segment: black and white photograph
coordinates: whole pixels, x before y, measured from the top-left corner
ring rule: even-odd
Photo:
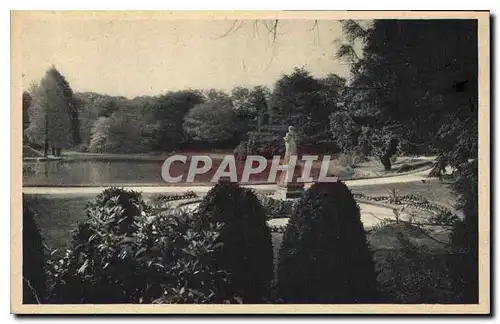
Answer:
[[[11,306],[12,313],[107,313],[124,314],[147,313],[245,313],[280,314],[309,313],[418,314],[490,314],[490,15],[489,11],[397,12],[242,12],[12,11],[12,123]]]

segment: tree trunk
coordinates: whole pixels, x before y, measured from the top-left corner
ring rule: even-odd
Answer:
[[[384,154],[380,157],[381,162],[384,166],[385,171],[390,171],[392,166],[390,160],[393,155],[397,152],[397,148],[399,144],[399,142],[397,139],[393,138],[390,142],[386,149]]]
[[[380,157],[381,163],[383,164],[385,171],[390,171],[392,167],[390,159],[390,157],[387,153],[381,156]]]
[[[48,116],[46,111],[45,113],[45,133],[44,150],[44,156],[47,157],[48,155],[49,146],[48,139]]]

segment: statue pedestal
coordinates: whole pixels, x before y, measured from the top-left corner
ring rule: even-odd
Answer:
[[[280,199],[293,199],[300,198],[304,192],[304,183],[296,181],[300,176],[301,178],[302,169],[298,164],[293,170],[287,166],[287,169],[281,172],[277,182],[278,188],[274,195],[275,198]],[[293,174],[290,181],[288,181],[289,173],[293,171]]]

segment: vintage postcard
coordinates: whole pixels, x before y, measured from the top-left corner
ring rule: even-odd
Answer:
[[[488,11],[406,11],[182,12],[134,11],[12,11],[11,15],[12,113],[11,313],[21,314],[206,314],[490,314],[490,277],[490,15]]]

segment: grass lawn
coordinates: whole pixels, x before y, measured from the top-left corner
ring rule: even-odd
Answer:
[[[83,197],[79,196],[71,197],[45,196],[42,197],[36,196],[25,195],[25,199],[28,203],[30,208],[36,213],[36,221],[39,226],[46,245],[51,249],[63,249],[70,245],[72,236],[71,232],[76,228],[76,224],[85,218],[85,207],[87,202],[94,197]]]

